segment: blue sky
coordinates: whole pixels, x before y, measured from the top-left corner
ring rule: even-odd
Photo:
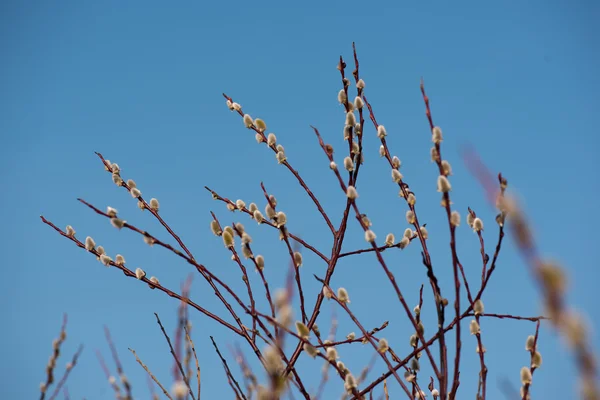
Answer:
[[[150,248],[133,232],[117,231],[75,200],[79,196],[102,208],[113,205],[126,220],[172,243],[157,222],[137,209],[135,202],[124,190],[116,188],[94,154],[97,150],[122,167],[124,177],[135,179],[145,196],[161,200],[161,213],[205,265],[244,294],[239,272],[219,240],[208,231],[211,209],[226,223],[243,222],[254,238],[255,251],[264,253],[272,288],[283,285],[287,262],[285,249],[273,232],[215,203],[203,188],[205,184],[227,197],[265,204],[258,185],[262,180],[288,215],[289,229],[328,253],[331,239],[313,205],[290,175],[225,106],[221,92],[229,94],[253,116],[263,118],[285,147],[288,157],[323,203],[334,221],[339,221],[344,199],[308,124],[316,125],[329,143],[342,150],[343,113],[335,97],[341,85],[336,65],[340,53],[351,63],[351,41],[356,41],[367,95],[380,122],[388,128],[390,150],[403,160],[403,173],[418,197],[419,218],[428,224],[433,263],[448,293],[452,286],[446,221],[435,188],[436,172],[429,160],[430,137],[419,90],[419,77],[425,77],[435,122],[444,129],[444,154],[454,167],[452,199],[462,215],[470,205],[484,219],[486,243],[491,254],[497,235],[493,210],[460,159],[461,145],[473,145],[493,171],[502,171],[525,204],[543,252],[569,268],[569,302],[586,312],[592,327],[590,341],[598,351],[596,295],[599,274],[597,255],[598,141],[594,116],[600,103],[598,3],[590,1],[468,2],[458,6],[443,2],[412,4],[408,2],[182,2],[168,6],[156,2],[68,1],[0,3],[0,108],[2,205],[0,240],[3,255],[2,314],[0,373],[7,379],[0,387],[0,398],[35,398],[64,311],[69,315],[68,338],[59,364],[61,368],[80,343],[87,346],[68,384],[72,398],[105,399],[114,398],[93,353],[97,348],[110,360],[101,326],[109,326],[137,398],[148,398],[146,376],[126,348],[133,347],[156,375],[170,387],[171,358],[152,314],[158,311],[170,332],[174,328],[177,302],[102,265],[40,222],[41,213],[59,226],[73,225],[81,239],[90,234],[112,254],[123,253],[131,267],[140,266],[175,290],[192,269],[161,248]],[[391,320],[383,336],[402,354],[407,352],[411,330],[373,254],[342,261],[333,279],[333,287],[345,286],[350,291],[352,309],[369,328]],[[389,169],[377,155],[377,140],[371,126],[365,133],[365,164],[359,184],[359,207],[369,215],[380,238],[392,230],[398,237],[406,227],[404,205],[389,177]],[[523,341],[535,328],[529,322],[484,320],[481,327],[487,350],[489,399],[502,398],[501,383],[506,379],[518,388],[520,367],[528,363]],[[509,238],[484,298],[488,312],[536,315],[541,311],[536,288]],[[545,365],[534,376],[533,394],[538,398],[567,398],[574,394],[575,365],[554,332],[543,328],[539,342]],[[241,341],[203,316],[192,313],[195,341],[202,365],[204,399],[229,398],[228,386],[208,336],[214,336],[234,365],[227,347]],[[419,284],[427,282],[417,246],[384,254],[410,304],[416,304]],[[465,226],[459,227],[458,249],[473,286],[481,268],[477,237]],[[461,397],[475,394],[478,366],[474,338],[465,334]],[[207,284],[195,275],[192,299],[215,313],[225,312]],[[311,306],[318,289],[311,274],[324,275],[324,264],[307,253],[302,273]],[[370,348],[359,346],[339,349],[343,360],[357,375],[370,357]],[[301,358],[299,364],[312,388],[317,386],[322,363]],[[344,245],[347,250],[365,247],[362,233],[353,219]],[[426,284],[423,316],[429,334],[435,325],[430,291]],[[358,330],[339,308],[339,336]],[[343,387],[332,376],[325,398],[338,397]],[[331,305],[325,303],[319,326],[328,332]],[[369,377],[376,377],[386,369],[380,360]],[[391,397],[401,396],[397,383],[390,381]]]

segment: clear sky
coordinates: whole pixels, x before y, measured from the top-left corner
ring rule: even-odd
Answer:
[[[402,159],[404,176],[417,194],[420,220],[428,224],[433,264],[448,293],[452,286],[446,221],[435,190],[436,170],[429,160],[430,137],[418,84],[423,75],[431,100],[434,121],[443,128],[445,156],[454,166],[452,199],[463,217],[469,205],[484,218],[486,246],[491,254],[497,235],[493,210],[460,159],[461,145],[473,145],[493,171],[502,171],[524,202],[543,251],[569,268],[569,302],[586,312],[592,327],[591,342],[598,351],[598,225],[598,133],[594,118],[600,103],[599,3],[592,1],[465,2],[460,6],[446,2],[223,2],[62,1],[58,2],[1,2],[0,7],[0,155],[2,196],[0,241],[3,257],[0,287],[3,320],[0,399],[35,398],[64,311],[69,314],[68,337],[59,365],[61,369],[81,342],[87,346],[67,385],[72,398],[103,399],[115,398],[94,356],[95,348],[111,359],[101,329],[105,323],[111,330],[137,399],[150,398],[145,373],[126,349],[131,346],[169,388],[171,359],[152,312],[160,313],[170,333],[174,328],[177,302],[103,265],[40,222],[41,213],[61,227],[71,223],[81,239],[90,234],[111,254],[124,253],[130,267],[140,266],[175,290],[192,268],[161,248],[149,248],[134,232],[117,230],[75,200],[81,197],[101,208],[115,206],[124,219],[172,243],[165,231],[122,189],[117,189],[93,152],[98,151],[121,166],[125,178],[134,178],[145,196],[160,199],[162,214],[203,263],[244,295],[239,273],[222,244],[208,229],[211,209],[226,223],[242,221],[253,236],[255,251],[264,254],[271,287],[283,286],[287,263],[285,248],[274,232],[224,208],[202,188],[205,184],[227,197],[265,205],[258,185],[262,180],[288,215],[290,229],[328,254],[331,238],[313,205],[289,174],[226,107],[221,92],[231,95],[251,116],[264,118],[335,222],[340,220],[344,198],[308,125],[315,125],[342,155],[343,113],[335,98],[341,84],[336,66],[340,53],[351,63],[351,41],[356,41],[367,95],[380,122],[387,126],[391,151]],[[399,353],[406,354],[411,329],[374,255],[368,254],[340,263],[332,283],[349,289],[352,309],[369,328],[391,320],[383,335]],[[405,228],[405,207],[389,177],[389,167],[377,156],[378,141],[371,126],[365,133],[365,164],[359,184],[359,207],[370,216],[379,239],[392,230],[399,237]],[[489,369],[489,399],[503,399],[501,385],[507,380],[518,389],[520,367],[529,363],[523,342],[534,329],[532,322],[485,320],[481,323]],[[537,315],[541,312],[537,289],[509,238],[484,298],[488,312]],[[202,365],[204,399],[230,398],[229,388],[208,336],[213,334],[240,377],[227,346],[243,342],[207,318],[192,312],[193,334]],[[544,328],[539,343],[545,364],[534,376],[533,394],[536,398],[563,399],[573,396],[575,366],[554,332]],[[410,304],[416,304],[419,284],[427,283],[416,243],[405,250],[384,253]],[[472,285],[476,287],[480,270],[479,243],[465,224],[459,228],[458,248]],[[461,398],[474,397],[478,368],[474,338],[465,334]],[[324,275],[324,263],[306,253],[302,274],[311,310],[318,289],[311,274]],[[191,299],[221,315],[225,311],[201,277],[195,276]],[[368,346],[340,348],[342,359],[357,375],[371,356]],[[310,389],[317,386],[322,363],[302,358],[298,365],[307,375]],[[365,248],[363,234],[352,219],[344,249]],[[435,329],[430,288],[426,284],[423,316],[428,334]],[[358,330],[340,309],[339,337]],[[339,398],[342,383],[332,376],[324,398]],[[319,324],[323,332],[329,331],[330,304],[325,304]],[[380,360],[368,377],[375,378],[386,369]],[[400,387],[391,380],[391,398],[400,398]]]

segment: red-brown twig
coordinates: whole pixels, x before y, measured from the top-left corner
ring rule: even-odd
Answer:
[[[233,206],[234,207],[241,212],[246,214],[253,218],[253,214],[246,206],[242,209],[238,208],[234,202],[227,198],[220,195],[216,192],[209,188],[210,187],[205,186],[205,189],[211,193],[212,197],[216,200],[222,201],[229,206]],[[328,258],[322,253],[313,246],[308,243],[301,238],[288,231],[287,234],[290,238],[297,242],[326,262],[329,262]],[[261,225],[266,225],[275,229],[278,229],[275,224],[265,219],[261,223]]]
[[[294,176],[298,182],[311,199],[315,205],[332,233],[335,234],[335,229],[330,220],[327,214],[316,197],[301,177],[297,170],[294,169],[286,159],[281,164],[285,166]],[[267,143],[267,139],[263,132],[262,132],[253,124],[249,127],[258,134],[262,135],[263,141],[276,155],[278,151],[274,143],[271,147]],[[233,102],[232,98],[223,93],[223,97],[229,101]],[[236,112],[243,118],[244,114],[241,109]]]
[[[304,294],[302,289],[300,273],[300,266],[296,264],[294,251],[291,246],[289,240],[287,236],[287,223],[280,225],[279,227],[280,233],[282,238],[286,245],[291,261],[295,274],[295,278],[299,294],[300,300],[300,306],[302,315],[302,319],[305,324],[307,321],[307,317],[306,313],[305,306]],[[263,182],[261,182],[261,188],[266,199],[272,209],[276,212],[276,205],[271,198],[267,192]]]
[[[119,375],[120,380],[124,387],[127,395],[127,399],[132,399],[131,392],[131,385],[129,381],[124,372],[122,365],[120,361],[116,347],[113,342],[108,327],[104,326],[104,331],[106,339],[108,344]]]
[[[67,316],[68,315],[64,314],[60,333],[58,338],[53,341],[53,352],[48,363],[46,367],[46,381],[41,384],[40,396],[40,400],[44,400],[46,396],[48,390],[51,384],[54,383],[54,371],[58,358],[60,354],[60,347],[66,339],[66,332]]]
[[[191,387],[189,379],[186,375],[182,365],[172,345],[170,338],[166,332],[163,326],[157,313],[154,313],[158,324],[168,344],[171,353],[178,367],[184,382],[188,389],[190,396],[195,400],[196,398]]]
[[[75,366],[81,353],[83,350],[83,346],[81,344],[73,356],[71,361],[68,363],[64,374],[58,383],[54,391],[48,400],[54,400],[58,394],[65,384],[72,370]],[[66,391],[66,386],[65,389]]]
[[[440,338],[441,334],[439,330],[435,335],[408,354],[404,359],[394,366],[395,371],[405,366],[410,360],[413,357],[424,350],[425,348],[429,347]],[[504,318],[519,320],[525,320],[535,322],[548,318],[542,316],[536,317],[524,317],[505,314],[483,314],[482,317],[491,317],[503,319]],[[387,371],[361,391],[359,395],[363,396],[368,393],[392,375],[392,371]],[[443,329],[445,333],[455,328],[455,325],[467,317],[474,316],[470,312],[472,307],[469,307],[459,318],[452,321]]]
[[[410,399],[414,399],[411,393],[395,370],[390,362],[383,352],[379,352],[377,344],[373,338],[368,335],[368,332],[361,324],[356,317],[349,308],[345,302],[339,300],[333,291],[325,281],[315,275],[315,279],[316,279],[321,283],[329,290],[331,291],[331,299],[337,302],[346,312],[361,331],[368,341],[380,355],[398,382]]]
[[[136,198],[144,205],[144,209],[148,210],[159,222],[177,242],[180,246],[191,259],[194,258],[191,252],[187,248],[183,242],[180,238],[172,229],[162,218],[157,211],[150,207],[148,203],[144,200],[142,196]],[[106,170],[112,173],[112,167],[99,152],[94,152],[100,159],[104,165]],[[127,183],[123,179],[121,186],[123,186],[127,191],[131,193],[131,189]]]
[[[190,306],[221,324],[239,335],[243,335],[242,331],[221,318],[188,299],[187,299],[163,286],[159,283],[154,282],[144,276],[140,281],[142,281],[151,287],[160,290],[169,296],[185,302]],[[79,247],[85,250],[85,245],[74,237],[68,235],[51,222],[47,220],[42,216],[40,217],[44,223],[51,227],[64,237],[74,242]],[[111,260],[110,265],[115,267],[123,272],[125,276],[132,278],[136,278],[136,274],[123,265],[117,264]],[[101,255],[95,250],[88,251],[98,257]],[[153,237],[147,234],[145,236]]]
[[[534,338],[533,346],[530,350],[530,372],[532,376],[537,368],[539,366],[534,364],[534,357],[536,356],[539,333],[540,321],[537,321],[536,328]],[[522,400],[526,400],[529,398],[529,394],[531,383],[525,383],[523,386],[522,396]]]
[[[210,336],[213,345],[221,361],[230,385],[232,389],[236,395],[236,399],[241,398],[247,400],[247,399],[242,390],[239,384],[233,375],[228,365],[226,359],[222,355],[217,345],[212,336]]]
[[[189,332],[187,327],[184,327],[186,338],[193,353],[194,359],[195,359],[196,369],[196,376],[198,385],[197,388],[197,392],[198,400],[200,400],[201,386],[201,372],[198,358],[196,352],[193,340],[192,340]]]
[[[158,385],[168,399],[172,400],[172,398],[167,390],[156,377],[142,361],[138,356],[134,349],[129,348],[129,351],[135,356],[136,360],[141,367],[147,372],[147,376]],[[154,390],[153,386],[151,381],[149,381],[149,384],[151,392],[155,391]]]
[[[99,350],[96,350],[96,356],[109,384],[114,391],[117,399],[121,399],[121,393],[120,395],[121,390],[114,376],[110,372],[102,355]]]
[[[430,361],[442,388],[443,386],[447,371],[445,335],[441,329],[445,322],[445,304],[443,300],[441,289],[434,271],[430,255],[426,241],[421,229],[415,204],[409,201],[410,195],[414,193],[409,190],[409,186],[402,177],[398,183],[401,193],[414,217],[413,225],[422,247],[422,261],[427,270],[427,275],[429,279],[433,294],[438,320],[438,331],[441,333],[439,345],[440,353],[440,370],[430,355]],[[385,136],[381,136],[380,140],[384,150],[384,157],[392,169],[398,169],[400,166],[396,166],[389,150]],[[363,95],[364,101],[369,111],[369,115],[375,129],[379,130],[379,125],[374,114],[372,107],[365,96]]]
[[[486,192],[487,199],[501,209],[501,216],[507,215],[517,246],[530,269],[531,274],[540,287],[553,326],[573,344],[576,361],[582,380],[581,385],[584,399],[595,399],[600,397],[600,390],[597,383],[597,369],[593,353],[587,342],[586,330],[582,323],[574,313],[567,310],[564,297],[564,273],[561,268],[543,259],[536,245],[527,220],[524,214],[514,199],[505,199],[502,192],[492,188],[493,176],[474,152],[464,154],[468,167],[475,175]],[[498,178],[501,182],[501,188],[506,187],[506,182],[500,174]]]

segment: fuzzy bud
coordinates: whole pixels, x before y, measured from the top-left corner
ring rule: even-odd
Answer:
[[[532,334],[527,337],[525,349],[528,351],[532,351],[534,350],[535,338]]]
[[[243,122],[246,128],[250,128],[253,126],[253,122],[252,118],[249,114],[245,114],[243,117]]]
[[[345,140],[349,140],[351,137],[352,130],[352,126],[348,125],[345,125],[343,131],[343,139]]]
[[[100,261],[106,266],[110,266],[110,264],[112,260],[110,257],[105,254],[102,254],[100,257]]]
[[[542,358],[541,353],[540,353],[536,351],[533,355],[531,360],[531,364],[532,368],[538,368],[541,366],[542,362]]]
[[[276,212],[270,204],[267,204],[265,207],[265,212],[266,216],[270,219],[274,219],[276,215]]]
[[[254,121],[254,125],[255,125],[259,132],[264,132],[266,129],[266,124],[263,119],[257,118]]]
[[[416,347],[418,342],[418,336],[415,334],[414,334],[410,336],[409,343],[411,347]]]
[[[378,351],[383,354],[389,350],[389,346],[388,342],[385,338],[381,338],[378,344]]]
[[[74,237],[76,232],[72,226],[71,225],[67,225],[66,228],[66,232],[67,236],[72,237]]]
[[[527,384],[531,384],[532,380],[532,375],[530,369],[527,367],[525,366],[521,368],[520,375],[521,382],[523,385]]]
[[[241,242],[243,245],[247,245],[252,242],[252,238],[248,233],[244,232],[241,236]]]
[[[447,176],[452,175],[452,168],[449,162],[445,160],[443,160],[441,164],[442,165],[443,173]]]
[[[406,219],[409,224],[414,224],[416,219],[415,217],[415,213],[411,210],[408,210],[406,213]]]
[[[394,233],[389,233],[386,237],[385,242],[386,246],[393,246],[395,242],[395,236],[392,234]]]
[[[401,165],[401,161],[400,160],[397,156],[393,156],[392,159],[392,164],[393,168],[398,169],[399,169]]]
[[[332,346],[328,347],[327,346],[326,355],[328,360],[331,361],[336,361],[339,357],[336,349]]]
[[[354,163],[351,157],[348,156],[344,158],[344,168],[348,171],[353,171],[354,169]]]
[[[156,198],[152,198],[149,203],[150,208],[154,211],[157,212],[159,211],[159,202]]]
[[[376,237],[375,233],[371,230],[370,229],[365,231],[365,240],[370,243],[374,242],[376,238]]]
[[[384,157],[386,153],[385,147],[382,145],[380,145],[379,152],[380,157]]]
[[[297,332],[299,337],[306,339],[310,336],[310,332],[308,328],[305,324],[300,321],[296,321],[296,324],[295,322]]]
[[[420,369],[420,364],[417,358],[415,356],[413,359],[412,357],[410,364],[410,368],[414,371],[419,371]]]
[[[416,197],[413,193],[409,193],[406,200],[409,205],[414,205],[416,202]]]
[[[356,84],[356,87],[359,89],[364,89],[365,87],[365,83],[363,79],[359,79]]]
[[[317,348],[316,348],[309,343],[304,343],[303,348],[304,350],[310,357],[315,358],[318,353],[318,352]]]
[[[348,198],[351,200],[355,200],[358,196],[358,194],[354,186],[348,186],[347,191],[346,193]]]
[[[123,182],[123,180],[120,176],[119,174],[114,174],[113,172],[112,177],[112,179],[114,183],[118,186],[122,186]]]
[[[277,139],[275,134],[273,133],[269,133],[267,137],[267,142],[268,146],[272,147],[276,145],[276,143]]]
[[[302,266],[303,262],[303,258],[301,253],[297,251],[293,253],[294,262],[296,267],[298,267]]]
[[[232,248],[234,245],[234,240],[233,236],[230,232],[226,231],[224,231],[222,235],[225,247]]]
[[[392,169],[392,174],[391,172],[392,179],[395,183],[399,183],[402,181],[403,177],[403,175],[396,169]]]
[[[332,290],[327,287],[324,286],[322,290],[322,292],[325,298],[330,299],[332,298],[333,294]]]
[[[285,213],[281,211],[280,211],[276,213],[277,227],[280,228],[284,226],[287,222],[287,217]]]
[[[264,257],[261,255],[259,255],[255,257],[256,266],[259,271],[262,271],[264,268]]]
[[[345,387],[346,392],[350,394],[357,389],[357,382],[355,378],[352,374],[348,373],[345,378],[344,389]]]
[[[338,289],[337,293],[337,297],[340,302],[345,303],[350,303],[349,296],[347,290],[344,288],[342,287]]]
[[[461,218],[459,212],[455,210],[456,211],[452,211],[450,221],[452,225],[456,227],[460,225]]]
[[[284,152],[282,151],[278,151],[276,154],[276,158],[278,163],[280,164],[284,163],[287,159],[287,158]]]
[[[264,221],[264,217],[262,213],[261,213],[258,209],[253,212],[253,218],[258,222],[256,223],[260,224]]]
[[[361,216],[361,220],[364,225],[368,227],[370,227],[372,224],[370,220],[369,219],[366,214],[362,214]]]
[[[141,195],[141,191],[135,187],[130,189],[131,196],[134,198],[139,198]]]
[[[469,328],[471,335],[476,335],[480,333],[480,327],[477,321],[478,320],[472,319],[474,320],[471,320]]]
[[[399,243],[400,250],[401,249],[403,249],[407,247],[410,243],[410,239],[407,237],[403,237]]]
[[[479,299],[474,303],[473,307],[474,313],[477,316],[482,315],[484,312],[484,304],[482,300],[480,299]]]
[[[383,125],[379,125],[377,128],[377,134],[378,138],[383,139],[387,136],[387,132],[385,127]]]
[[[352,112],[348,112],[346,115],[346,123],[345,121],[346,126],[350,126],[353,127],[356,123],[356,118],[354,113]]]
[[[356,109],[362,109],[364,106],[364,102],[361,97],[357,96],[354,101],[354,105]]]
[[[180,381],[175,382],[172,387],[171,390],[171,394],[177,399],[184,399],[188,394],[188,390],[187,386],[184,381],[178,380]]]
[[[347,97],[346,93],[344,89],[341,89],[338,93],[338,94],[337,98],[339,103],[343,104],[347,101]]]
[[[113,226],[119,229],[123,228],[126,222],[126,221],[123,220],[118,218],[111,218],[110,221]]]
[[[136,268],[135,273],[135,275],[138,280],[142,280],[146,275],[145,271],[144,271],[140,268]]]
[[[330,169],[335,170],[337,169],[337,164],[333,161],[331,161],[330,164]]]
[[[106,214],[110,217],[116,217],[117,215],[117,210],[109,206],[107,209]]]
[[[435,126],[432,131],[432,141],[436,144],[437,144],[441,143],[443,139],[442,132],[441,128],[440,128],[437,126]]]
[[[121,254],[117,254],[115,260],[115,264],[119,265],[123,265],[125,264],[125,260],[123,256]]]
[[[89,236],[87,236],[85,242],[85,249],[89,251],[93,250],[94,249],[96,245],[94,239]]]
[[[433,162],[437,162],[439,159],[439,154],[436,148],[437,147],[432,147],[430,151],[430,155],[432,163]]]
[[[473,220],[473,224],[472,226],[474,231],[477,232],[482,231],[483,229],[483,223],[481,219],[477,217]]]
[[[467,224],[471,227],[473,227],[473,222],[474,224],[475,217],[469,212],[467,216]]]
[[[437,191],[439,192],[446,193],[450,191],[451,190],[451,186],[449,181],[445,176],[441,175],[438,177],[437,184]]]
[[[424,335],[425,331],[425,329],[422,321],[420,321],[417,326],[417,332],[422,335]]]
[[[221,236],[222,232],[221,228],[220,228],[219,224],[216,220],[212,220],[210,224],[210,228],[212,232],[215,236]]]

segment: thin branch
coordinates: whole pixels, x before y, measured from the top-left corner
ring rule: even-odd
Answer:
[[[197,374],[197,379],[198,385],[197,390],[198,396],[198,400],[200,400],[201,386],[201,372],[198,358],[196,352],[193,340],[192,340],[188,330],[187,327],[184,327],[186,335],[186,337],[191,347],[195,361]]]
[[[171,343],[170,337],[169,337],[164,328],[157,313],[154,313],[158,324],[160,327],[163,334],[164,335],[170,349],[170,351],[173,356],[185,383],[188,388],[189,393],[192,399],[196,399],[193,392],[188,378],[186,375],[182,365]]]
[[[40,400],[44,400],[46,396],[48,390],[51,384],[54,383],[54,370],[58,359],[60,355],[60,348],[62,344],[66,339],[66,335],[67,315],[63,313],[63,320],[60,333],[58,338],[53,341],[53,352],[48,363],[46,367],[46,381],[41,384],[40,396]]]
[[[74,354],[72,358],[71,362],[68,363],[64,374],[58,383],[54,391],[48,400],[54,400],[58,394],[65,384],[72,370],[75,366],[81,353],[83,350],[83,345],[80,345],[76,352]],[[66,391],[66,386],[65,389]]]
[[[294,176],[298,182],[311,199],[317,208],[319,212],[322,216],[332,234],[335,234],[335,229],[330,220],[327,214],[316,197],[301,177],[299,173],[291,166],[287,160],[280,163],[285,166]],[[256,132],[256,133],[262,137],[262,141],[276,154],[278,153],[276,146],[276,144],[270,145],[267,144],[267,139],[263,132],[258,129],[253,123],[249,128]],[[223,97],[227,99],[228,101],[233,102],[232,98],[223,93]],[[241,109],[236,111],[243,119],[244,115]]]
[[[242,390],[239,384],[233,375],[228,365],[226,359],[222,355],[213,337],[209,336],[218,355],[221,360],[222,364],[228,379],[233,390],[236,394],[236,398],[241,398],[247,400],[247,399]]]
[[[149,369],[141,360],[133,349],[129,348],[128,350],[135,356],[136,360],[140,365],[147,373],[150,378],[158,385],[168,399],[172,400],[172,397],[171,397],[166,389]]]

